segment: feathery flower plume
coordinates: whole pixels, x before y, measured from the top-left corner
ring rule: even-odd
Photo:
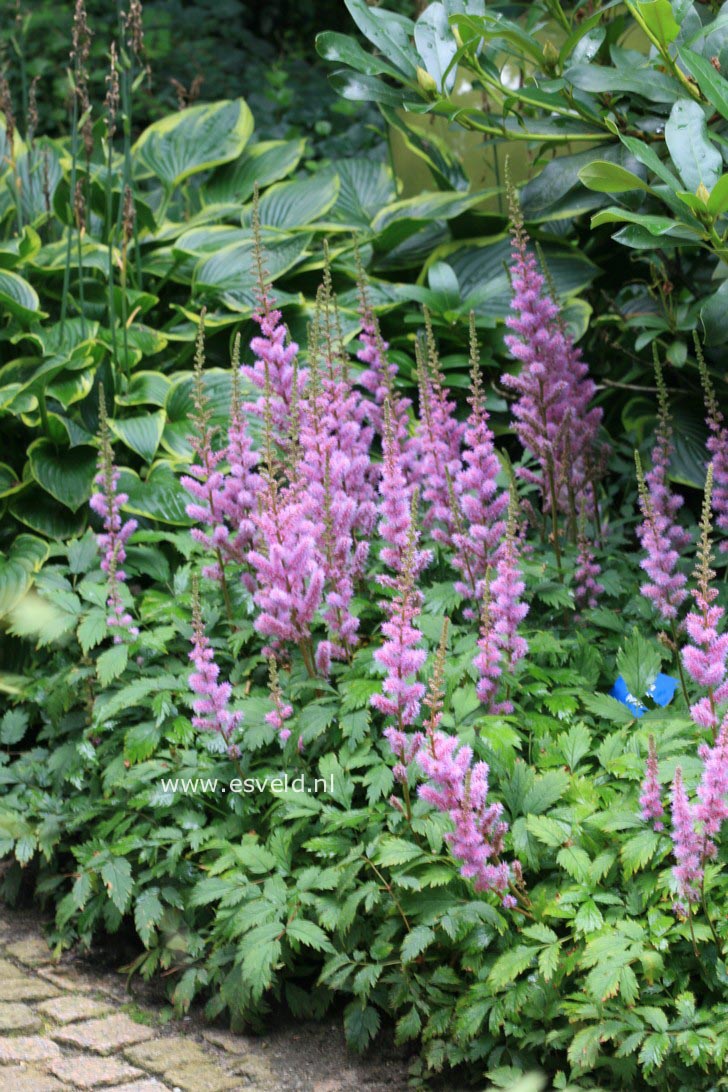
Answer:
[[[225,476],[219,466],[226,454],[224,449],[214,450],[214,445],[220,430],[211,423],[212,414],[204,385],[205,343],[205,310],[203,307],[199,317],[194,364],[193,393],[194,414],[192,418],[193,430],[188,439],[197,460],[189,467],[190,473],[181,477],[180,482],[195,500],[186,506],[188,516],[204,525],[207,531],[195,526],[190,532],[193,538],[212,552],[217,561],[203,570],[204,575],[220,581],[225,599],[228,616],[232,614],[225,567],[225,554],[230,531],[226,521],[226,508],[224,496]]]
[[[388,343],[383,340],[377,319],[369,303],[365,287],[363,271],[360,267],[360,312],[362,327],[360,335],[360,347],[356,354],[358,360],[368,367],[356,380],[373,398],[366,403],[367,416],[377,436],[383,437],[385,428],[384,405],[388,402],[393,431],[402,451],[402,464],[408,488],[412,489],[421,482],[421,453],[419,436],[410,432],[410,412],[413,402],[398,391],[395,384],[398,367],[387,360]]]
[[[514,332],[504,339],[512,354],[522,365],[518,375],[503,374],[502,383],[517,393],[512,409],[515,430],[524,448],[532,454],[540,465],[540,475],[524,469],[520,475],[541,488],[545,511],[555,508],[569,514],[571,497],[578,507],[581,498],[588,496],[592,487],[589,480],[602,412],[597,408],[588,409],[595,390],[586,365],[563,323],[558,306],[548,293],[545,278],[528,246],[528,238],[516,199],[512,193],[511,210],[513,243],[511,274],[514,295],[507,324]]]
[[[422,495],[425,506],[424,526],[430,529],[435,540],[444,544],[451,544],[455,521],[451,504],[451,484],[461,470],[460,446],[465,426],[457,421],[455,415],[456,404],[447,398],[447,392],[443,384],[438,354],[429,314],[425,309],[426,339],[427,354],[423,353],[421,344],[416,345],[421,415],[417,431],[421,452],[421,471]]]
[[[713,859],[717,854],[716,839],[723,823],[728,817],[728,712],[723,718],[718,734],[713,745],[702,744],[697,751],[703,762],[703,770],[697,790],[698,802],[695,806],[695,817],[702,825],[702,832],[705,839],[705,856]]]
[[[281,744],[284,745],[290,737],[291,731],[286,725],[286,721],[290,719],[293,713],[293,706],[284,701],[275,658],[271,655],[268,659],[269,673],[269,689],[274,708],[264,716],[265,721],[276,729]]]
[[[97,475],[94,482],[100,489],[90,497],[90,506],[103,520],[104,532],[96,536],[98,545],[104,554],[100,565],[108,578],[108,590],[107,607],[110,612],[106,624],[115,630],[113,643],[120,644],[126,639],[138,637],[139,630],[121,599],[120,586],[127,578],[122,566],[126,558],[126,543],[137,527],[137,521],[133,519],[122,521],[121,508],[128,500],[128,494],[117,492],[120,471],[114,465],[112,448],[103,388],[99,388],[100,448]]]
[[[707,442],[707,448],[710,454],[713,467],[713,506],[716,516],[716,525],[724,536],[728,536],[728,427],[723,414],[720,410],[701,347],[696,333],[695,344],[705,396],[707,415],[706,420],[710,433]],[[724,537],[719,546],[721,552],[728,552],[728,537]]]
[[[498,679],[504,670],[511,672],[517,662],[525,656],[528,650],[527,641],[517,632],[530,607],[522,601],[525,584],[519,569],[519,540],[516,521],[516,497],[511,498],[507,528],[495,565],[495,576],[486,590],[478,645],[479,651],[473,662],[480,676],[476,689],[479,697],[492,713],[508,714],[514,710],[509,698],[496,705],[493,701]]]
[[[243,713],[229,709],[233,686],[228,682],[219,682],[220,668],[215,662],[214,651],[206,635],[202,615],[198,583],[195,578],[192,587],[192,603],[193,621],[192,648],[188,656],[195,668],[189,677],[190,689],[199,696],[193,702],[194,715],[192,723],[196,728],[216,733],[223,739],[229,757],[238,758],[241,751],[234,739],[243,719]]]
[[[718,629],[725,610],[714,603],[719,590],[711,585],[716,573],[711,569],[712,558],[711,529],[711,505],[713,468],[710,464],[707,473],[701,520],[701,534],[698,547],[698,562],[695,573],[696,586],[692,593],[695,607],[687,616],[685,626],[690,642],[683,650],[682,657],[685,668],[698,685],[706,689],[708,693],[691,707],[691,715],[697,725],[716,730],[718,725],[718,707],[728,700],[728,679],[726,675],[726,660],[728,656],[728,632],[720,634]]]
[[[580,519],[577,540],[577,553],[574,580],[575,584],[574,591],[575,603],[577,607],[586,607],[593,608],[597,606],[599,597],[604,592],[604,586],[598,582],[601,571],[601,567],[595,558],[592,546],[586,534],[584,515]]]
[[[482,601],[487,570],[494,564],[507,525],[504,517],[509,505],[509,494],[496,485],[501,464],[495,450],[493,434],[489,426],[481,380],[479,353],[474,315],[470,314],[470,344],[471,384],[468,402],[471,408],[463,433],[464,449],[461,463],[457,470],[452,484],[453,496],[451,503],[455,526],[452,538],[455,549],[453,564],[462,577],[454,585],[459,594],[476,604]],[[471,607],[465,610],[466,617],[474,615]]]
[[[116,43],[112,41],[110,49],[110,64],[109,73],[105,78],[107,89],[105,101],[106,111],[106,120],[107,138],[110,142],[115,134],[120,101],[120,95],[119,76]]]
[[[379,535],[385,544],[378,555],[387,567],[397,573],[401,574],[410,536],[412,515],[412,499],[414,495],[410,490],[405,467],[405,457],[395,431],[390,402],[387,397],[384,406],[384,429],[382,441],[383,456],[379,489],[380,500],[379,513]],[[432,558],[428,550],[416,550],[413,561],[414,575],[419,575]]]
[[[426,687],[416,678],[425,662],[427,653],[421,646],[422,635],[415,623],[422,606],[422,593],[415,587],[418,559],[417,541],[418,537],[414,513],[417,498],[414,494],[409,522],[407,545],[400,570],[394,578],[386,576],[379,577],[380,583],[394,590],[394,598],[380,602],[380,607],[388,617],[381,627],[385,639],[380,648],[375,651],[374,659],[387,673],[382,685],[383,692],[372,696],[371,703],[377,710],[395,721],[383,731],[392,750],[399,760],[399,772],[410,763],[422,739],[421,732],[409,737],[405,730],[417,721]]]
[[[500,894],[504,906],[512,907],[516,900],[507,892],[511,882],[511,870],[506,862],[500,861],[508,826],[502,816],[503,804],[487,802],[489,768],[485,762],[473,760],[473,751],[468,745],[460,745],[457,736],[450,736],[438,730],[430,730],[417,753],[416,760],[428,781],[418,788],[419,796],[449,817],[454,829],[445,835],[453,856],[461,863],[460,872],[464,878],[473,880],[475,891],[495,891]]]
[[[689,802],[683,781],[681,768],[677,767],[672,785],[671,802],[673,853],[677,863],[673,870],[673,874],[677,882],[680,897],[689,903],[697,901],[703,880],[704,842],[696,830],[694,808]]]
[[[674,544],[675,536],[670,532],[673,525],[663,512],[660,516],[655,510],[642,468],[639,452],[635,451],[635,458],[640,508],[643,516],[643,521],[636,532],[646,555],[639,564],[649,578],[640,588],[642,594],[651,601],[662,618],[671,622],[677,618],[680,607],[687,595],[685,588],[687,577],[677,569],[680,554]]]
[[[664,829],[663,819],[665,812],[662,800],[656,748],[654,736],[650,735],[648,741],[648,755],[646,767],[646,774],[642,784],[639,800],[642,818],[646,822],[652,822],[655,831],[660,831]]]
[[[251,339],[250,347],[255,357],[253,365],[242,365],[240,374],[262,392],[256,402],[245,405],[244,409],[263,419],[268,398],[275,442],[284,448],[291,429],[291,412],[294,399],[301,396],[306,383],[306,373],[295,366],[299,349],[298,345],[290,339],[280,311],[274,308],[267,272],[265,268],[258,209],[258,190],[256,185],[253,203],[252,226],[254,241],[254,258],[257,268],[257,285],[258,305],[253,317],[261,333]],[[294,380],[298,387],[294,393]]]

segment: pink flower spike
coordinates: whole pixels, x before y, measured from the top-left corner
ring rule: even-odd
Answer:
[[[660,831],[664,829],[663,819],[665,812],[662,802],[656,748],[654,736],[650,735],[648,742],[648,754],[645,779],[642,784],[642,792],[639,799],[642,817],[645,822],[652,822],[654,831]]]

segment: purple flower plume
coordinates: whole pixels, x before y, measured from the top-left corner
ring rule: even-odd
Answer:
[[[465,424],[463,457],[454,477],[452,505],[455,527],[452,537],[455,550],[453,564],[461,576],[454,586],[462,597],[475,605],[482,601],[487,570],[494,565],[506,528],[505,514],[509,504],[509,494],[496,485],[501,464],[495,450],[493,434],[489,426],[481,382],[477,342],[473,318],[471,314],[471,365],[470,414]],[[465,617],[474,617],[473,606],[466,606]]]
[[[513,241],[511,275],[514,295],[507,324],[513,332],[504,339],[512,354],[522,364],[518,375],[505,374],[501,381],[517,395],[512,407],[515,430],[524,448],[532,454],[541,467],[538,475],[524,469],[522,476],[540,487],[546,511],[554,498],[558,507],[573,516],[591,491],[590,478],[597,460],[596,442],[602,414],[599,408],[589,408],[596,389],[587,367],[561,319],[559,308],[546,289],[546,280],[528,246],[528,240],[519,211],[514,203],[512,237]]]
[[[702,838],[696,829],[695,818],[695,811],[689,800],[683,782],[682,771],[679,766],[675,772],[672,788],[671,799],[673,854],[677,863],[673,870],[673,874],[677,882],[680,897],[689,903],[698,900],[704,873],[704,844]]]
[[[126,543],[138,525],[135,519],[122,520],[121,508],[128,500],[128,494],[116,492],[121,472],[114,465],[103,391],[100,391],[100,404],[101,441],[98,464],[98,472],[94,480],[98,488],[90,499],[90,508],[102,518],[104,531],[96,536],[98,546],[103,552],[101,568],[108,576],[107,625],[114,630],[114,644],[121,644],[125,638],[136,638],[140,632],[132,616],[123,603],[120,592],[120,585],[127,581],[123,566],[126,556]]]
[[[724,536],[728,536],[728,430],[724,416],[719,407],[703,356],[696,341],[706,400],[707,415],[706,420],[709,430],[707,448],[710,454],[713,467],[713,506],[716,517],[716,525]],[[721,552],[728,552],[728,537],[724,537],[719,546]]]
[[[219,681],[220,670],[215,661],[214,652],[206,635],[202,616],[198,588],[193,585],[193,620],[192,649],[188,655],[194,668],[189,677],[190,689],[198,696],[193,703],[194,712],[193,725],[202,730],[214,732],[221,737],[231,757],[236,757],[240,754],[235,738],[243,718],[243,713],[229,709],[232,692],[231,683]]]
[[[665,812],[662,800],[656,748],[654,736],[650,735],[648,742],[648,754],[645,777],[642,783],[640,799],[641,815],[645,822],[652,822],[655,831],[660,831],[664,829],[663,819]]]
[[[674,526],[666,515],[659,515],[653,504],[642,470],[639,454],[635,452],[640,508],[644,519],[637,532],[646,556],[640,561],[640,566],[649,578],[641,587],[642,594],[652,602],[661,617],[666,621],[674,621],[687,594],[685,587],[688,578],[677,567],[680,555],[675,545],[675,536],[671,532]]]
[[[701,535],[698,550],[698,564],[696,570],[696,586],[693,592],[695,607],[687,616],[685,626],[690,643],[683,649],[682,656],[685,668],[698,685],[707,690],[707,694],[691,707],[691,714],[697,725],[717,730],[718,721],[717,708],[728,700],[728,679],[726,675],[726,661],[728,657],[728,633],[718,632],[725,609],[715,604],[719,590],[712,584],[715,574],[711,567],[712,559],[711,534],[711,504],[713,471],[712,463],[708,468],[701,522]]]

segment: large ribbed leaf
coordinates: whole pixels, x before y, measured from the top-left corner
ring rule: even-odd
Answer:
[[[218,169],[204,187],[203,200],[207,203],[246,203],[253,194],[256,181],[261,189],[290,175],[302,158],[305,148],[305,139],[261,142],[248,147],[239,159]]]
[[[109,421],[109,426],[111,430],[124,444],[142,457],[146,462],[151,463],[158,449],[166,419],[163,409],[155,412],[148,412],[143,415],[134,417]]]
[[[318,174],[308,179],[281,183],[268,189],[260,201],[259,212],[261,225],[289,231],[309,224],[321,218],[335,203],[339,192],[339,180],[337,175],[333,174],[326,175]]]
[[[24,279],[17,274],[7,269],[0,269],[0,308],[12,314],[21,321],[27,323],[34,322],[45,315],[40,309],[39,298],[33,287]]]
[[[253,131],[253,116],[243,98],[192,107],[161,119],[143,132],[133,149],[135,158],[145,173],[150,173],[171,188],[193,174],[224,164],[239,157]]]
[[[65,541],[81,533],[86,521],[87,510],[85,506],[74,514],[38,487],[27,487],[17,496],[12,499],[9,505],[10,512],[18,521],[32,530],[49,538]]]
[[[356,228],[369,228],[374,217],[381,209],[395,199],[396,193],[391,171],[386,164],[373,160],[360,158],[340,161],[337,166],[340,183],[339,195],[334,210],[333,218]]]
[[[23,596],[30,586],[33,574],[39,570],[47,558],[49,550],[46,543],[32,535],[22,534],[15,539],[7,557],[0,555],[0,616],[11,610]]]
[[[124,506],[124,511],[150,519],[181,526],[189,526],[193,521],[186,515],[185,508],[191,498],[168,465],[157,463],[144,481],[132,470],[124,469],[121,474],[119,488],[129,496]]]
[[[193,377],[189,372],[172,379],[165,407],[167,421],[162,438],[162,445],[171,455],[190,460],[192,451],[189,439],[192,431],[191,418],[194,411],[193,396]],[[229,370],[209,369],[204,373],[203,380],[208,409],[211,415],[211,423],[225,430],[229,421],[232,392],[232,375]],[[243,379],[242,384],[242,399],[254,398],[258,393]],[[254,428],[258,423],[251,418],[248,426]]]
[[[257,271],[251,242],[225,247],[210,257],[199,262],[195,270],[194,285],[196,289],[207,286],[225,291],[253,287],[257,281]],[[265,267],[271,282],[295,266],[305,254],[312,236],[299,234],[294,237],[264,242],[265,258]]]
[[[93,481],[96,470],[97,455],[93,447],[81,446],[70,449],[58,448],[48,440],[41,438],[33,443],[28,450],[29,465],[34,479],[43,489],[71,511],[76,512],[91,496]]]

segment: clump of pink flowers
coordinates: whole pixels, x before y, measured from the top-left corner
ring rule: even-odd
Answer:
[[[654,736],[650,734],[648,742],[648,754],[645,779],[643,780],[641,794],[639,800],[642,817],[645,822],[652,822],[654,831],[660,831],[664,829],[663,821],[665,810],[662,801],[657,753]]]
[[[713,471],[712,463],[708,468],[701,522],[701,534],[698,550],[698,564],[696,570],[696,586],[693,591],[694,607],[685,620],[685,626],[690,642],[683,650],[682,658],[685,669],[698,685],[706,690],[707,694],[691,707],[691,716],[700,727],[718,729],[718,708],[728,700],[728,679],[726,673],[726,661],[728,657],[728,633],[718,631],[725,610],[715,603],[719,591],[713,584],[715,573],[711,568],[712,557],[711,536],[711,504]]]
[[[117,492],[120,473],[114,464],[103,387],[100,392],[100,445],[97,475],[95,479],[97,490],[90,499],[90,508],[102,518],[104,531],[96,536],[98,545],[103,552],[101,567],[108,577],[107,624],[114,632],[114,644],[120,644],[139,635],[139,631],[130,612],[124,605],[120,589],[127,579],[123,567],[126,557],[126,544],[137,527],[137,521],[133,519],[122,520],[121,508],[128,500],[128,494]]]
[[[194,713],[193,725],[199,729],[217,734],[223,741],[230,757],[237,758],[241,752],[236,737],[244,715],[230,708],[232,689],[230,682],[219,682],[220,669],[215,660],[214,651],[206,635],[200,604],[199,589],[196,582],[193,586],[193,620],[192,647],[189,656],[194,668],[189,677],[190,689],[199,696],[193,702]]]

